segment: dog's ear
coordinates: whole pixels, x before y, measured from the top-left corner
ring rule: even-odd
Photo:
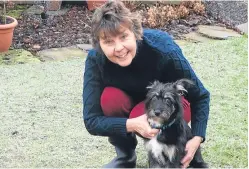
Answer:
[[[161,83],[157,80],[155,81],[145,88],[147,88],[149,90],[153,88],[159,84]]]
[[[188,93],[188,89],[190,89],[193,85],[194,87],[194,84],[191,80],[187,79],[181,79],[177,81],[174,83],[174,85],[179,95],[185,95],[183,94]]]

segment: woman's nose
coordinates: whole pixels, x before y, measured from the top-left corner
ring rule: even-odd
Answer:
[[[120,43],[116,43],[114,50],[115,52],[119,52],[122,51],[123,47],[124,48],[122,44]]]

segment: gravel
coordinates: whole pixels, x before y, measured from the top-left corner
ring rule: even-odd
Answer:
[[[41,15],[32,15],[24,13],[21,16],[18,20],[18,27],[16,27],[14,33],[13,44],[12,44],[14,48],[23,48],[31,52],[36,52],[44,49],[66,47],[74,45],[86,43],[89,44],[90,34],[90,28],[89,26],[90,22],[92,13],[83,6],[74,6],[64,15],[59,16],[55,16],[51,15],[45,20],[41,19]]]
[[[219,20],[220,21],[226,23],[227,25],[234,26],[248,22],[248,2],[246,1],[206,1],[205,4],[206,9],[207,13],[208,14],[212,17]]]

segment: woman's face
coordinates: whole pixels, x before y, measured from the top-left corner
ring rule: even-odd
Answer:
[[[102,50],[107,57],[110,61],[123,67],[129,66],[131,63],[134,57],[135,57],[137,45],[136,44],[136,39],[134,33],[129,29],[125,27],[120,27],[119,32],[120,32],[118,35],[114,36],[105,36],[100,34],[100,46]]]

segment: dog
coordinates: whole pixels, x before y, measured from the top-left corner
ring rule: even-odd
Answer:
[[[186,144],[193,136],[190,128],[183,118],[183,111],[181,99],[182,95],[187,94],[187,90],[194,86],[193,82],[187,79],[182,79],[172,83],[163,83],[156,81],[151,85],[147,87],[148,91],[145,101],[145,112],[147,115],[149,124],[153,128],[161,129],[160,131],[156,136],[151,139],[145,139],[145,148],[148,152],[149,166],[151,168],[181,168],[181,161],[186,154],[185,149]],[[195,168],[208,168],[207,162],[206,164],[202,157],[200,147],[199,147],[196,152],[190,164],[190,167]]]

